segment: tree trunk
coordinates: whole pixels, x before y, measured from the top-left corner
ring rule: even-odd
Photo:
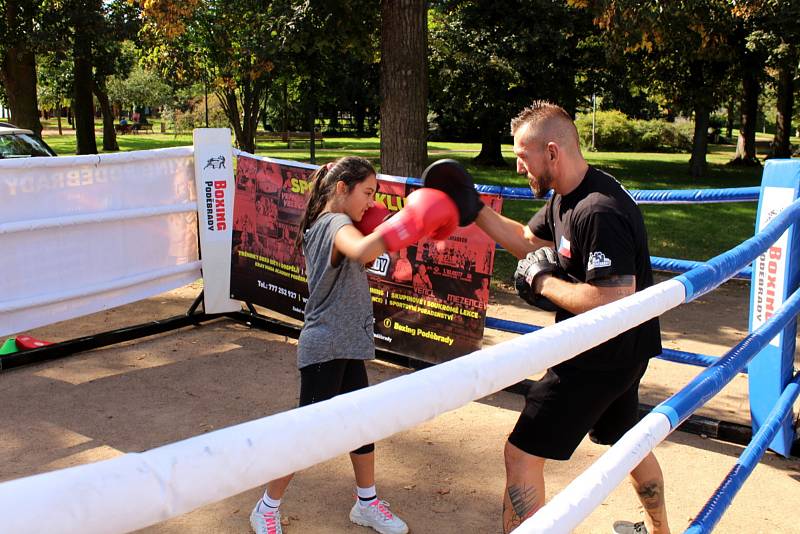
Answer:
[[[42,127],[39,115],[36,86],[37,82],[35,57],[34,53],[21,47],[9,46],[5,50],[0,61],[0,80],[5,88],[10,112],[15,126],[32,130],[37,136],[41,135]]]
[[[33,131],[36,136],[41,136],[42,127],[39,115],[37,96],[37,85],[36,60],[34,51],[21,40],[13,40],[5,43],[0,49],[4,52],[0,56],[0,82],[4,86],[11,118],[16,125]],[[0,13],[5,19],[4,26],[21,33],[11,32],[11,36],[28,34],[32,32],[33,21],[28,17],[30,8],[27,3],[16,0],[5,0],[5,7]],[[20,3],[24,7],[20,11]]]
[[[332,109],[328,113],[329,121],[328,127],[331,131],[338,132],[340,127],[339,116],[338,118],[339,112],[338,108],[335,104]]]
[[[365,125],[366,111],[365,107],[362,103],[357,101],[355,104],[354,115],[356,134],[357,137],[363,137],[365,133]]]
[[[309,106],[309,119],[308,117],[309,124],[310,146],[309,150],[310,162],[312,164],[316,164],[316,139],[315,130],[316,108],[316,99],[314,94],[312,94],[311,102]]]
[[[428,88],[426,63],[427,51],[427,13],[425,0],[381,0],[381,63],[380,82],[381,104],[380,144],[382,172],[402,176],[419,176],[427,164],[427,92]]]
[[[760,86],[757,74],[762,66],[758,65],[752,65],[753,61],[746,59],[742,61],[743,83],[743,92],[741,106],[741,122],[735,157],[730,163],[735,165],[756,166],[761,165],[756,156],[755,142],[756,124],[758,108],[758,100],[760,92]]]
[[[729,101],[727,106],[726,131],[726,137],[729,141],[732,137],[732,133],[734,124],[735,114],[735,101],[732,96]]]
[[[76,154],[97,154],[97,149],[94,122],[94,106],[92,88],[93,83],[92,66],[86,55],[76,51],[74,61],[74,88],[73,103],[75,115],[74,120],[77,144]],[[76,36],[76,42],[79,38],[77,36],[81,31],[77,31]]]
[[[254,149],[248,150],[244,137],[242,126],[241,118],[239,114],[237,97],[235,89],[223,89],[221,94],[217,93],[218,98],[234,131],[234,135],[239,149],[252,153]]]
[[[481,133],[481,152],[472,160],[474,164],[482,166],[499,167],[507,167],[508,165],[503,157],[501,149],[501,135],[496,132]]]
[[[791,125],[794,97],[793,93],[794,87],[794,78],[796,67],[796,59],[785,62],[781,65],[778,73],[777,98],[776,132],[773,145],[773,152],[772,156],[778,158],[787,158],[791,157],[790,137],[791,135]]]
[[[237,89],[225,89],[218,97],[227,116],[234,130],[236,141],[239,148],[244,151],[253,154],[255,153],[255,135],[258,124],[258,119],[263,95],[266,90],[266,82],[257,80],[240,83]],[[241,102],[237,98],[237,91],[241,98]],[[241,116],[239,109],[241,104]]]
[[[703,105],[697,105],[695,109],[695,123],[692,153],[690,161],[690,175],[695,178],[703,177],[707,169],[707,160],[706,160],[708,141],[708,130],[710,122],[710,111]]]
[[[114,114],[106,91],[105,80],[106,79],[102,78],[94,81],[93,88],[94,93],[98,100],[102,112],[103,122],[103,151],[119,151],[119,146],[117,142],[114,126]]]
[[[61,97],[59,96],[57,100],[57,121],[59,137],[63,135],[62,126],[62,106]]]

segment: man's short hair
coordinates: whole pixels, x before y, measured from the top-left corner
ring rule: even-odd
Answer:
[[[523,109],[511,122],[511,134],[516,136],[516,133],[527,125],[535,128],[541,125],[547,125],[560,140],[562,142],[567,140],[561,137],[573,138],[577,145],[578,139],[577,130],[570,114],[560,106],[548,101],[542,100],[535,100],[531,105]]]

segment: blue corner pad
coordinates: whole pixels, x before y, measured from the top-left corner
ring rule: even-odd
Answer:
[[[684,303],[691,301],[695,294],[694,287],[689,278],[682,274],[674,278],[684,285],[685,289],[686,297],[685,295]]]
[[[674,430],[678,425],[680,421],[680,418],[677,412],[671,407],[663,403],[655,407],[651,412],[660,413],[666,416],[670,422],[671,429]]]

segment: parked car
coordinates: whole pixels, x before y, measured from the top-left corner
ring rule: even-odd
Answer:
[[[7,123],[3,123],[0,127],[0,159],[36,157],[53,157],[58,155],[44,141],[35,136],[32,131],[16,127]]]

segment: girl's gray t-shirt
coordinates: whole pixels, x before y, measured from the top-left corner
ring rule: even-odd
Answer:
[[[351,219],[344,213],[323,213],[306,232],[303,247],[306,263],[306,273],[310,294],[305,307],[305,319],[298,343],[298,368],[337,359],[371,359],[375,358],[373,313],[367,275],[363,265],[344,257],[337,266],[330,265],[335,234],[344,226],[352,223]]]

